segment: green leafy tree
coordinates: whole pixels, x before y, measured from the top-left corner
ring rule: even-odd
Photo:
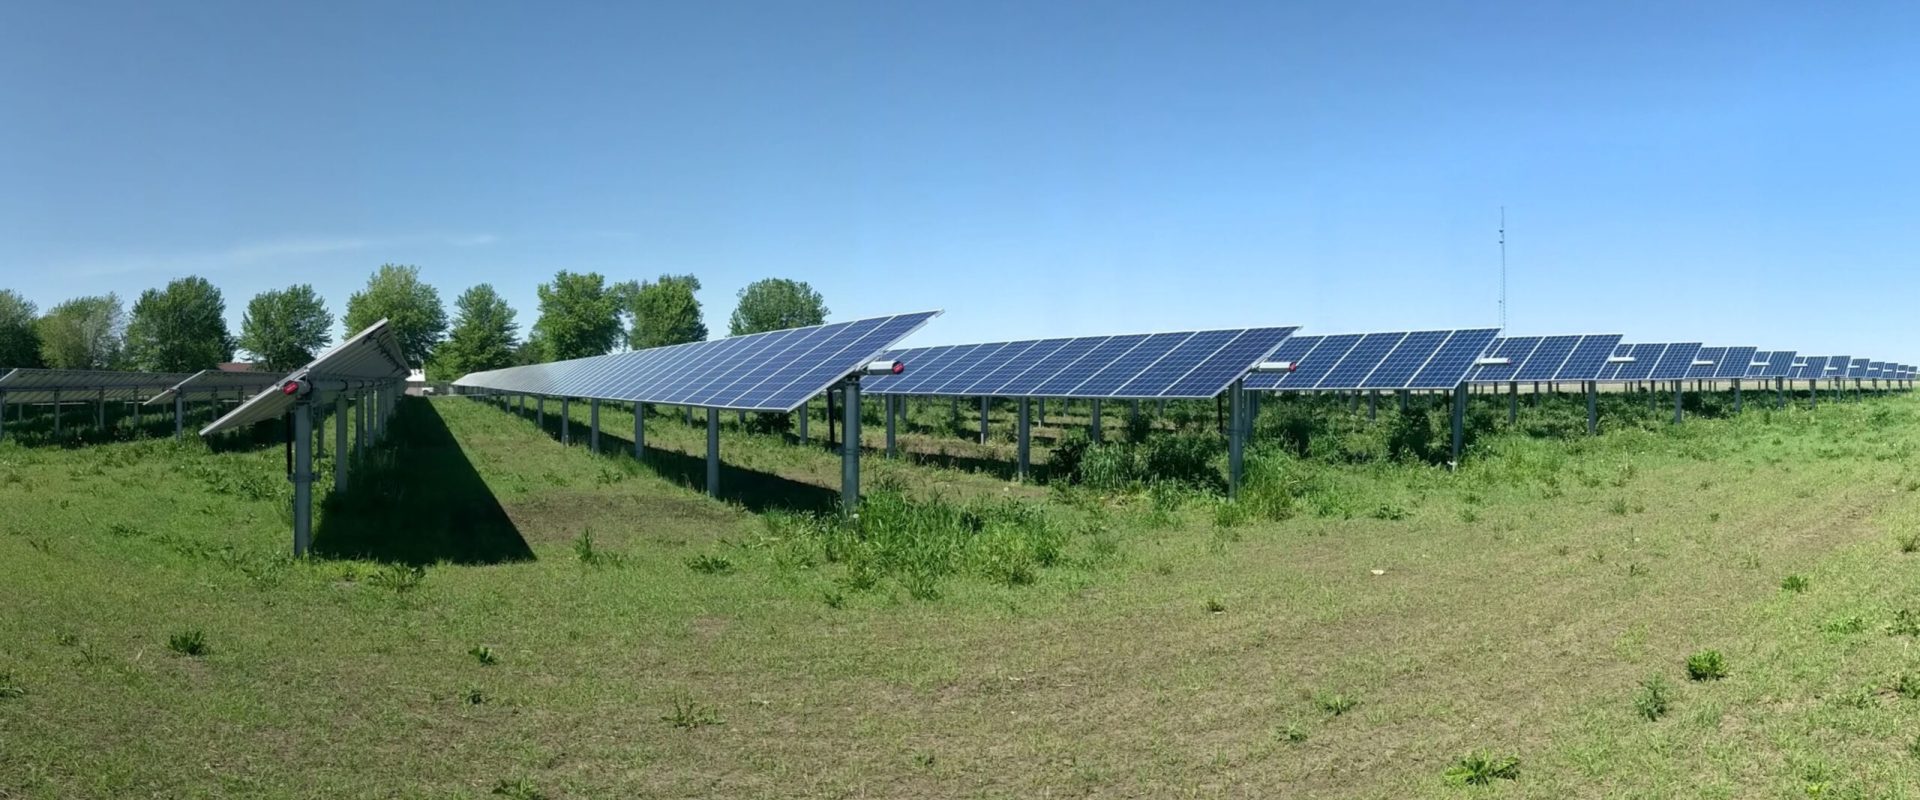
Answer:
[[[238,345],[271,371],[288,371],[305,365],[330,343],[334,318],[327,310],[322,300],[310,285],[300,284],[284,290],[271,290],[260,293],[251,300],[243,317]]]
[[[15,291],[0,289],[0,371],[10,368],[28,368],[43,366],[40,335],[36,327],[37,307]]]
[[[734,336],[821,324],[829,313],[820,294],[805,282],[776,278],[755,281],[740,291],[737,306],[730,319],[730,333]]]
[[[472,372],[495,369],[514,365],[518,357],[517,326],[514,312],[491,285],[483,283],[470,288],[457,299],[455,318],[449,339],[439,347],[429,367],[430,378],[434,380],[451,380]]]
[[[534,336],[541,344],[541,354],[550,362],[606,354],[618,343],[621,333],[621,306],[618,294],[599,273],[574,273],[563,270],[557,273],[553,281],[538,287],[540,315],[534,327]]]
[[[631,327],[628,333],[628,346],[636,350],[706,340],[709,332],[703,321],[701,306],[695,294],[701,287],[699,280],[691,275],[663,275],[657,280],[636,284],[628,281],[619,287],[624,307],[631,318]]]
[[[423,365],[427,363],[434,349],[445,335],[448,326],[446,314],[436,289],[420,280],[418,266],[384,264],[372,275],[365,290],[351,295],[348,301],[345,322],[350,336],[383,319],[388,320],[410,364]]]
[[[126,332],[126,347],[129,362],[137,369],[156,372],[192,372],[213,367],[233,357],[234,341],[226,326],[224,301],[220,291],[204,278],[191,276],[171,281],[164,290],[146,290],[134,305]]]
[[[42,358],[46,366],[59,369],[115,369],[123,364],[123,339],[126,327],[125,313],[116,294],[110,294],[77,298],[55,305],[36,324],[42,345]]]

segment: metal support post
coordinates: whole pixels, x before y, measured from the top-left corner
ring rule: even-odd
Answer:
[[[312,436],[310,404],[302,398],[294,407],[293,475],[289,476],[294,486],[293,507],[293,550],[296,557],[306,556],[310,545],[312,508],[311,497],[312,467]]]
[[[1597,435],[1597,381],[1586,381],[1585,386],[1587,405],[1587,431],[1589,435]]]
[[[354,404],[353,413],[354,417],[355,439],[353,449],[353,455],[357,458],[364,458],[367,442],[366,410],[367,402],[367,396],[363,393],[354,398]]]
[[[990,398],[983,395],[980,399],[979,432],[979,442],[983,444],[987,443],[989,434],[988,429],[989,408]]]
[[[1235,499],[1240,485],[1243,467],[1245,428],[1245,394],[1243,379],[1235,379],[1228,389],[1229,415],[1229,499]]]
[[[896,454],[896,397],[883,395],[879,397],[885,408],[884,412],[885,434],[885,456],[892,459]]]
[[[1091,400],[1090,423],[1090,438],[1095,442],[1102,442],[1102,401],[1097,398]]]
[[[96,402],[96,430],[101,433],[104,433],[106,428],[105,415],[104,387],[98,391]]]
[[[599,420],[600,404],[599,399],[590,399],[590,427],[589,446],[590,452],[596,453],[600,452],[600,424]]]
[[[1741,412],[1743,408],[1742,387],[1742,383],[1740,379],[1735,379],[1732,381],[1735,404],[1735,410],[1736,414]]]
[[[959,424],[958,396],[950,396],[950,428],[957,428]]]
[[[563,445],[570,445],[570,398],[565,396],[561,400],[560,423],[560,440]],[[715,420],[709,419],[710,424]]]
[[[1452,431],[1450,469],[1457,469],[1459,465],[1463,443],[1465,414],[1467,403],[1467,384],[1461,383],[1453,392],[1452,415],[1451,413]]]
[[[633,455],[636,460],[644,460],[645,452],[645,417],[646,411],[644,403],[636,402],[633,405],[634,424],[633,435]]]
[[[1129,417],[1129,425],[1133,427],[1137,427],[1139,421],[1141,404],[1138,399],[1130,400]]]
[[[798,415],[797,424],[797,437],[799,442],[803,444],[807,443],[809,439],[809,427],[811,398],[808,398],[797,411]]]
[[[707,408],[707,448],[706,477],[707,493],[712,497],[717,497],[719,490],[719,408]]]
[[[1039,398],[1037,406],[1037,420],[1039,425],[1046,425],[1046,402],[1045,398]]]
[[[1403,414],[1407,412],[1409,408],[1409,390],[1397,390],[1398,397],[1399,411]]]
[[[1673,386],[1674,396],[1674,423],[1679,424],[1683,421],[1684,381],[1675,381]]]
[[[60,399],[60,390],[56,388],[53,392],[54,436],[57,441],[60,437],[62,432],[62,424]]]
[[[185,400],[183,391],[175,394],[174,401],[175,423],[175,436],[176,440],[182,439],[184,434]]]
[[[859,501],[860,413],[859,381],[851,379],[842,383],[843,392],[844,438],[845,443],[842,448],[842,513],[847,514],[856,513]]]
[[[335,436],[333,461],[334,469],[334,489],[336,493],[344,492],[348,486],[348,437],[347,433],[348,413],[348,400],[345,392],[336,395],[334,412],[335,424]]]
[[[1509,425],[1517,424],[1518,398],[1518,386],[1517,382],[1509,381]]]
[[[1029,398],[1022,397],[1017,400],[1018,415],[1017,424],[1017,473],[1020,479],[1024,480],[1029,477],[1030,467],[1030,410],[1031,402]]]
[[[1368,419],[1370,423],[1377,419],[1377,404],[1378,394],[1377,390],[1368,390]]]

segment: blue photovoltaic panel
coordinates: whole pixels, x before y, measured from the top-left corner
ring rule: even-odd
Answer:
[[[1514,379],[1520,381],[1553,381],[1563,365],[1583,337],[1571,336],[1553,336],[1545,339],[1515,374]]]
[[[1872,379],[1884,379],[1885,373],[1885,362],[1869,362],[1867,376]]]
[[[1276,358],[1275,361],[1291,361],[1295,369],[1288,373],[1266,373],[1249,376],[1246,387],[1265,390],[1312,389],[1364,338],[1358,333],[1309,337],[1304,337],[1316,343],[1311,349],[1295,358]]]
[[[1666,350],[1661,356],[1650,377],[1654,380],[1677,380],[1686,378],[1701,347],[1700,343],[1674,343],[1667,346]]]
[[[1851,359],[1850,355],[1828,356],[1825,363],[1825,369],[1822,377],[1831,378],[1843,378]]]
[[[815,326],[469,374],[455,381],[458,386],[506,392],[633,402],[663,403],[737,410],[788,412],[854,373],[939,313],[933,311]]]
[[[1756,353],[1749,368],[1748,377],[1759,378],[1787,378],[1795,361],[1796,351],[1769,351]]]
[[[1804,356],[1798,358],[1797,362],[1790,369],[1788,377],[1794,380],[1817,380],[1824,376],[1825,368],[1828,357],[1820,356]]]
[[[1618,334],[1584,335],[1552,380],[1559,381],[1587,381],[1598,380],[1607,366],[1607,359],[1619,345],[1622,336]]]
[[[1721,363],[1725,358],[1728,348],[1722,347],[1702,347],[1697,352],[1690,367],[1684,377],[1692,379],[1711,379],[1716,375]]]
[[[862,389],[870,394],[1135,399],[1179,398],[1200,399],[1215,397],[1269,356],[1298,328],[1275,327],[1068,338],[921,348],[890,354],[909,365],[905,375],[872,376],[863,379]]]
[[[1284,347],[1270,360],[1294,362],[1294,372],[1257,374],[1248,378],[1246,388],[1266,391],[1448,389],[1458,386],[1498,334],[1498,329],[1463,329],[1306,337],[1292,347]]]
[[[1496,339],[1489,349],[1488,358],[1501,359],[1507,362],[1503,364],[1488,364],[1477,366],[1469,373],[1469,383],[1498,383],[1516,380],[1520,368],[1527,364],[1530,357],[1549,337],[1507,337]],[[1566,337],[1576,339],[1580,337]]]
[[[1847,369],[1844,377],[1855,379],[1864,378],[1867,369],[1868,359],[1863,357],[1852,359]]]
[[[1743,378],[1747,375],[1755,359],[1756,348],[1750,347],[1728,347],[1717,361],[1714,378],[1719,379]]]
[[[1609,364],[1602,374],[1601,380],[1610,382],[1647,380],[1664,352],[1669,346],[1662,344],[1621,344],[1616,348],[1615,357],[1631,359],[1630,361],[1617,361]]]

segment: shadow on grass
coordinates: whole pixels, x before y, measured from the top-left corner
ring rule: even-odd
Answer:
[[[533,560],[533,552],[481,476],[477,472],[431,402],[408,397],[398,407],[382,446],[370,452],[366,463],[351,471],[349,491],[329,498],[314,533],[313,552],[322,557],[349,558],[418,565],[444,561],[461,564],[492,564]]]
[[[774,474],[741,468],[725,461],[729,438],[741,435],[736,425],[722,429],[718,499],[738,504],[752,512],[761,513],[774,510],[824,513],[836,511],[839,506],[839,490],[793,480]],[[649,446],[637,468],[650,471],[672,482],[698,492],[706,490],[706,463],[704,455],[693,455]],[[523,413],[511,405],[504,411],[535,423],[551,438],[561,440],[561,420],[558,402],[549,404],[542,425],[533,404]],[[632,438],[613,435],[604,424],[600,433],[600,454],[612,458],[632,453]],[[587,447],[591,439],[591,425],[574,418],[566,428],[572,446]],[[684,413],[676,408],[662,413],[648,413],[647,422],[650,429],[657,425],[685,425]],[[705,432],[703,412],[695,415],[693,429]]]

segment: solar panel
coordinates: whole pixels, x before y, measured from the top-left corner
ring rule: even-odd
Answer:
[[[1099,398],[1108,399],[1203,399],[1217,396],[1276,351],[1298,327],[1280,327],[1066,338],[914,348],[887,355],[910,365],[905,374],[874,376],[863,380],[863,391],[884,395]]]
[[[1855,379],[1865,378],[1866,374],[1868,359],[1863,357],[1852,359],[1847,368],[1844,377]]]
[[[1715,377],[1721,364],[1726,358],[1728,348],[1722,347],[1702,347],[1698,351],[1684,377],[1691,379],[1711,379]]]
[[[1816,380],[1824,377],[1828,357],[1820,356],[1803,356],[1790,370],[1788,377],[1794,380]]]
[[[314,405],[325,405],[344,392],[366,390],[376,384],[388,384],[405,378],[409,371],[404,354],[394,333],[384,319],[324,352],[304,367],[292,372],[200,431],[205,436],[284,416],[299,399],[281,392],[278,387],[288,381],[307,380],[313,385],[306,399]]]
[[[155,392],[162,391],[189,377],[192,373],[155,373],[97,370],[76,370],[17,368],[0,377],[0,392],[8,403],[49,403],[59,399],[63,401],[104,400],[122,401],[144,400]]]
[[[1507,363],[1482,363],[1469,373],[1468,383],[1498,383],[1522,381],[1585,381],[1597,378],[1622,337],[1618,334],[1570,335],[1542,337],[1508,337],[1495,340],[1487,353],[1487,360],[1504,359]]]
[[[1677,380],[1685,378],[1691,369],[1701,347],[1700,343],[1675,343],[1667,346],[1666,350],[1661,356],[1650,377],[1654,380]]]
[[[1755,353],[1747,377],[1758,378],[1787,378],[1795,362],[1796,351],[1768,351]]]
[[[1746,377],[1754,361],[1757,349],[1753,347],[1731,347],[1725,349],[1722,355],[1717,361],[1713,378],[1722,380]]]
[[[1831,378],[1843,378],[1851,360],[1850,356],[1840,355],[1842,356],[1828,356],[1825,362],[1825,369],[1822,377]]]
[[[1458,387],[1498,335],[1499,329],[1488,328],[1296,337],[1283,344],[1271,360],[1294,362],[1295,370],[1289,373],[1258,373],[1247,378],[1246,388],[1267,391],[1302,391],[1367,389],[1390,390],[1443,390]]]
[[[454,381],[456,386],[507,392],[620,401],[686,405],[730,410],[789,412],[856,372],[941,312],[930,311],[798,328],[563,361],[473,373]]]
[[[171,401],[175,395],[183,393],[190,395],[195,393],[216,394],[229,390],[252,393],[280,384],[280,376],[274,373],[250,371],[233,371],[210,369],[194,374],[146,400],[144,404],[152,405]]]
[[[1867,374],[1870,379],[1883,379],[1886,365],[1885,362],[1870,362],[1868,365],[1868,370]]]

